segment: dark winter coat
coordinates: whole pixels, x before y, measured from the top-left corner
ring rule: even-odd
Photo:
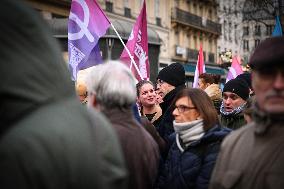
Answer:
[[[22,5],[22,1],[14,0],[2,0],[0,8],[0,42],[0,74],[1,78],[0,95],[0,189],[64,189],[125,188],[127,183],[125,165],[117,137],[109,122],[99,112],[89,111],[81,105],[75,94],[75,88],[70,81],[71,77],[62,58],[61,51],[57,44],[48,31],[48,27],[39,15]]]
[[[175,97],[178,92],[185,88],[185,85],[179,86],[174,89],[164,96],[163,101],[160,105],[160,106],[162,109],[162,115],[160,121],[157,125],[157,130],[162,138],[166,141],[170,140],[169,139],[169,137],[174,131],[173,126],[173,122],[174,118],[172,114],[174,108],[174,104],[172,104]]]
[[[121,144],[126,162],[129,172],[129,189],[149,189],[153,188],[156,178],[158,169],[159,157],[159,150],[157,144],[149,133],[135,120],[131,109],[114,109],[103,110],[104,113],[109,119],[117,133]]]
[[[221,112],[220,117],[220,119],[221,125],[229,128],[233,130],[234,130],[238,129],[246,124],[246,121],[245,121],[243,113],[241,111],[241,113],[233,115],[223,115]]]
[[[221,148],[212,176],[210,184],[210,189],[231,189],[235,188],[242,189],[284,189],[284,119],[284,115],[269,116],[262,112],[257,112],[253,118],[255,121],[231,133],[223,142]]]
[[[161,173],[158,180],[157,188],[162,189],[204,189],[208,188],[211,173],[215,164],[221,143],[222,139],[232,130],[218,126],[215,126],[206,132],[204,136],[199,140],[194,142],[183,152],[181,152],[177,145],[176,140],[173,144],[170,149],[167,160]]]
[[[159,147],[159,150],[162,154],[165,150],[166,146],[166,144],[162,137],[161,138],[155,127],[148,119],[147,117],[143,116],[141,118],[141,124],[153,138],[155,140]]]

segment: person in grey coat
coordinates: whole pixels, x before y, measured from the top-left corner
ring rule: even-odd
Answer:
[[[252,122],[229,135],[223,142],[211,180],[210,189],[227,189],[231,188],[246,189],[284,189],[283,173],[284,167],[284,87],[284,37],[273,37],[265,40],[256,48],[250,59],[249,64],[252,69],[252,84],[255,94],[255,104],[253,104],[253,122]]]
[[[106,189],[118,188],[122,189],[127,187],[127,171],[117,137],[110,124],[102,114],[93,110],[92,111],[81,105],[75,94],[75,88],[70,79],[71,77],[64,62],[58,45],[51,35],[46,24],[41,17],[18,0],[2,0],[0,8],[0,42],[0,75],[1,79],[0,94],[0,189],[7,189],[19,188],[24,189],[68,189],[72,188],[85,189],[101,188]]]

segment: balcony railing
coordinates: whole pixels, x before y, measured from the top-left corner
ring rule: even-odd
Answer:
[[[172,20],[173,20],[182,24],[187,25],[203,30],[219,35],[221,34],[221,24],[217,23],[207,19],[206,22],[202,21],[202,17],[198,16],[188,12],[182,10],[178,8],[173,8],[172,11]]]

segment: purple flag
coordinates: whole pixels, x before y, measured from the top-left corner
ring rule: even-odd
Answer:
[[[228,82],[230,80],[235,78],[239,75],[243,73],[242,68],[240,64],[240,58],[237,56],[235,56],[232,61],[232,62],[231,66],[227,75],[226,82]]]
[[[138,70],[133,66],[131,64],[130,58],[126,50],[124,49],[120,57],[121,60],[129,67],[131,67],[133,75],[135,76],[138,81],[142,80],[144,79],[149,80],[150,76],[150,67],[148,57],[148,41],[147,26],[146,5],[145,0],[144,0],[143,5],[143,6],[134,26],[130,35],[127,43],[126,46],[129,50],[131,55],[134,59],[137,64]]]
[[[102,62],[102,60],[98,43],[99,38],[103,36],[106,32],[110,25],[110,22],[95,0],[72,0],[71,8],[69,17],[68,26],[68,45],[69,61],[69,65],[72,75],[73,80],[76,80],[78,70],[84,69],[98,64]]]

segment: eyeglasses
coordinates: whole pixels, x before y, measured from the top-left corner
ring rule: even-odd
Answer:
[[[196,107],[190,107],[182,105],[178,105],[180,106],[175,106],[174,109],[177,109],[179,113],[183,113],[188,110],[192,109],[196,109]]]

